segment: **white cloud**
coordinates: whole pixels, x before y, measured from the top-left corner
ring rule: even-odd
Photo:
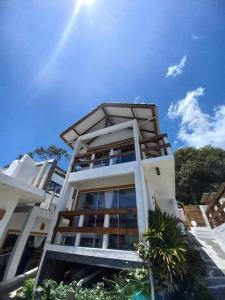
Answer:
[[[192,34],[192,39],[195,40],[203,40],[204,38],[204,36],[196,35],[197,34]]]
[[[187,55],[185,55],[181,60],[179,63],[172,65],[169,66],[167,72],[166,77],[176,77],[176,76],[181,74],[183,71],[183,67],[184,69],[187,59]]]
[[[201,147],[205,145],[210,145],[225,148],[225,105],[221,105],[217,107],[215,107],[212,115],[203,112],[199,104],[199,97],[204,95],[204,90],[201,86],[195,90],[188,92],[184,98],[180,100],[175,104],[171,104],[168,110],[168,117],[171,119],[180,119],[179,129],[177,137],[180,141],[184,142],[185,145],[192,146]]]

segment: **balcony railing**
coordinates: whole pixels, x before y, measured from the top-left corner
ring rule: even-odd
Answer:
[[[93,149],[84,154],[81,154],[77,156],[72,167],[72,171],[75,172],[92,168],[95,168],[123,163],[133,161],[135,160],[135,152],[133,139],[128,139],[119,143],[114,143],[106,145],[100,148]],[[140,142],[140,148],[142,160],[143,159],[168,155],[168,149],[170,149],[170,145],[167,141],[167,134],[163,134],[156,137],[152,137],[147,139],[142,139]]]
[[[85,210],[67,211],[63,211],[59,213],[57,222],[55,227],[53,236],[52,243],[56,243],[56,237],[57,233],[83,233],[98,234],[121,235],[136,236],[138,235],[138,231],[136,222],[132,223],[121,224],[121,226],[118,225],[114,227],[103,227],[103,224],[105,215],[115,216],[116,215],[135,215],[136,217],[137,212],[136,208],[107,208],[103,209],[91,209]],[[80,216],[88,217],[92,218],[93,222],[89,222],[83,226],[79,226],[79,220]],[[98,222],[93,220],[100,217],[102,219]]]

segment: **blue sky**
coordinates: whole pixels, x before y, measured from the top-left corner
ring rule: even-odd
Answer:
[[[58,136],[62,131],[101,102],[112,101],[145,102],[155,102],[158,106],[161,131],[168,132],[173,149],[185,145],[193,145],[198,147],[208,144],[225,148],[225,83],[225,2],[214,0],[188,0],[184,1],[167,0],[94,0],[91,6],[81,6],[72,19],[76,4],[75,0],[16,0],[12,1],[2,0],[0,6],[0,115],[1,122],[0,133],[1,140],[0,149],[0,166],[14,160],[18,155],[32,150],[36,147],[52,145],[65,146]]]

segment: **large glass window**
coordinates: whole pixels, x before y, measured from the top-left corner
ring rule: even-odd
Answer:
[[[105,214],[107,215],[98,214],[98,209],[112,209],[116,208],[119,209],[132,208],[136,208],[136,197],[135,188],[123,188],[119,189],[94,192],[88,192],[80,193],[79,201],[77,206],[78,210],[91,210],[96,209],[96,214],[86,215],[85,213],[84,218],[83,227],[97,228],[98,227],[123,228],[137,228],[137,216],[135,211],[134,213],[130,212],[118,211],[118,214]],[[113,249],[125,249],[129,250],[133,249],[134,241],[137,241],[137,236],[134,236],[126,234],[106,234],[108,237],[108,248]],[[104,234],[99,234],[96,228],[96,233],[92,233],[87,231],[87,233],[81,233],[80,247],[102,247],[102,239]],[[67,243],[70,244],[70,242],[74,243],[74,241],[68,238]],[[89,231],[93,231],[93,229]]]
[[[92,209],[105,208],[104,192],[91,192],[87,193],[81,193],[80,196],[78,205],[78,209]]]
[[[129,188],[125,189],[122,189],[106,191],[95,192],[81,193],[79,199],[78,205],[78,209],[90,209],[111,208],[136,208],[136,196],[135,189],[133,188]]]

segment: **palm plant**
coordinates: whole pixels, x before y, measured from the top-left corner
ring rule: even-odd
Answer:
[[[145,262],[148,268],[151,287],[152,300],[154,297],[154,287],[157,289],[161,289],[166,286],[170,290],[176,287],[176,283],[181,280],[184,274],[188,272],[187,256],[188,248],[188,244],[186,238],[178,224],[178,219],[175,217],[163,212],[157,207],[156,207],[155,211],[149,211],[149,222],[147,231],[143,234],[143,241],[138,244],[138,251],[139,255]]]

